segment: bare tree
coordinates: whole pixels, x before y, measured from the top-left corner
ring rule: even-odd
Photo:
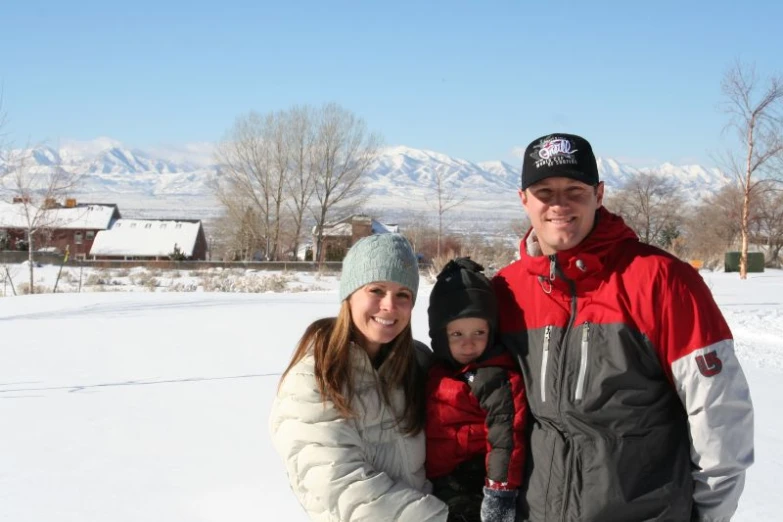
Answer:
[[[783,156],[783,78],[775,76],[761,86],[754,67],[737,62],[725,75],[722,84],[722,89],[726,102],[726,109],[731,119],[729,125],[737,131],[737,135],[744,149],[743,161],[731,153],[726,153],[726,162],[730,170],[735,174],[742,189],[743,199],[740,223],[741,244],[740,249],[740,279],[747,279],[747,259],[750,231],[751,199],[761,177],[770,174],[769,169],[774,159]]]
[[[288,114],[288,149],[290,156],[290,172],[287,178],[288,201],[293,227],[291,235],[293,240],[290,249],[296,257],[298,252],[304,226],[304,220],[314,191],[315,179],[315,169],[311,157],[313,153],[316,136],[315,134],[313,110],[308,106],[292,108]]]
[[[265,130],[265,141],[270,149],[273,215],[271,222],[271,249],[267,246],[266,259],[277,260],[281,259],[281,232],[285,219],[284,212],[288,211],[286,201],[288,194],[286,181],[290,174],[290,166],[288,128],[288,113],[278,112],[267,116]]]
[[[519,243],[516,237],[490,235],[485,233],[470,233],[462,237],[462,243],[463,247],[459,255],[470,257],[484,266],[486,271],[486,275],[490,277],[494,275],[499,269],[511,263],[517,258],[519,250]]]
[[[313,216],[315,220],[315,233],[316,237],[315,260],[323,261],[323,235],[324,227],[333,210],[348,204],[355,204],[358,197],[362,194],[364,187],[363,182],[379,152],[380,137],[373,133],[368,133],[365,121],[337,104],[331,103],[324,106],[318,113],[316,119],[316,138],[311,159],[315,175]]]
[[[685,236],[687,240],[687,249],[691,256],[703,260],[707,267],[714,267],[723,262],[723,256],[726,251],[735,248],[738,243],[740,235],[740,219],[742,212],[742,192],[739,186],[734,184],[728,184],[716,193],[708,197],[684,214],[683,227]]]
[[[66,224],[58,215],[58,209],[55,203],[58,199],[64,199],[73,192],[82,177],[78,174],[65,170],[58,161],[53,165],[42,167],[35,165],[33,148],[27,148],[8,153],[5,162],[5,172],[2,178],[2,184],[13,196],[15,216],[18,224],[25,232],[25,239],[27,243],[30,293],[35,293],[33,252],[37,249],[37,243],[50,235],[52,228]]]
[[[240,226],[251,214],[260,221],[265,256],[270,259],[279,248],[281,214],[284,208],[284,183],[288,167],[288,152],[285,138],[284,117],[282,113],[262,115],[252,112],[237,119],[226,140],[219,144],[216,150],[216,160],[220,166],[220,172],[213,185],[213,190],[229,217],[233,217],[235,223]]]
[[[625,221],[639,236],[642,242],[668,248],[678,233],[678,225],[685,202],[676,183],[671,179],[655,172],[643,172],[639,171],[628,178],[622,187],[606,198],[605,205],[622,216]]]
[[[452,188],[447,186],[448,184],[443,171],[436,171],[433,178],[434,184],[433,190],[435,199],[427,200],[427,204],[435,210],[437,214],[437,258],[441,258],[441,249],[443,237],[443,221],[445,213],[465,202],[466,196],[459,196]]]
[[[415,252],[421,252],[424,242],[430,238],[430,236],[435,235],[434,231],[425,212],[416,210],[412,210],[406,215],[404,223],[402,223],[405,237],[408,239]]]
[[[250,260],[256,251],[264,247],[265,239],[262,221],[258,214],[258,207],[252,197],[243,192],[241,187],[236,184],[223,182],[221,183],[213,183],[213,190],[222,207],[223,212],[221,216],[217,218],[215,225],[223,256],[233,260]]]
[[[776,187],[770,187],[766,190],[760,191],[758,201],[756,205],[757,213],[755,231],[756,241],[760,243],[766,243],[767,249],[767,266],[781,267],[780,253],[783,248],[783,189]]]

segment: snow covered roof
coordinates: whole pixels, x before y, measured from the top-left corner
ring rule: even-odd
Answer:
[[[46,222],[52,224],[50,226],[62,229],[85,229],[104,230],[110,227],[112,218],[116,211],[116,206],[112,205],[88,204],[90,205],[80,205],[69,208],[58,208],[46,210]]]
[[[350,222],[346,223],[340,223],[330,226],[328,225],[324,227],[324,232],[323,232],[325,236],[352,236],[352,226]]]
[[[192,256],[201,226],[201,221],[150,220],[136,219],[118,219],[110,229],[101,231],[97,233],[90,252],[90,256],[128,256],[163,257],[173,253],[175,243],[185,256]]]
[[[324,236],[351,236],[353,233],[352,224],[354,220],[360,220],[365,219],[371,223],[371,229],[373,234],[390,233],[395,233],[399,232],[399,226],[395,224],[385,224],[361,214],[357,214],[345,218],[339,221],[332,223],[327,223],[324,227]],[[312,233],[315,233],[315,226]]]
[[[88,204],[67,208],[55,208],[43,210],[38,222],[39,226],[44,226],[48,228],[69,229],[82,229],[103,230],[109,228],[112,218],[117,210],[115,205]],[[28,224],[24,204],[0,202],[0,228],[27,228]],[[39,207],[28,205],[28,210],[31,218],[38,212]]]
[[[19,204],[14,204],[6,202],[0,201],[0,228],[25,228],[28,226],[24,211],[24,206]]]
[[[390,233],[399,233],[399,226],[395,224],[385,224],[372,219],[372,230],[373,234]]]

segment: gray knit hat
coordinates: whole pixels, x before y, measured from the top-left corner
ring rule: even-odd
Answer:
[[[400,234],[385,233],[365,237],[356,242],[349,250],[343,262],[339,293],[340,301],[344,300],[360,287],[373,282],[393,282],[404,286],[411,290],[415,301],[419,283],[419,276],[417,259],[409,242]]]

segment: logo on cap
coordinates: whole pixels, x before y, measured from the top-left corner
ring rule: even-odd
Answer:
[[[550,138],[542,141],[539,145],[535,146],[531,154],[531,158],[535,159],[535,167],[539,168],[543,166],[564,165],[573,165],[577,164],[577,159],[573,156],[578,150],[573,148],[573,144],[570,140],[563,138]]]

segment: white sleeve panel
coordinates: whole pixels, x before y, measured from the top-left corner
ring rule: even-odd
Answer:
[[[691,458],[694,465],[694,500],[699,516],[698,520],[705,522],[728,522],[736,510],[740,496],[744,487],[745,471],[754,461],[753,409],[747,381],[734,352],[733,340],[728,339],[694,351],[673,362],[671,368],[674,381],[679,396],[687,411],[691,442]]]

